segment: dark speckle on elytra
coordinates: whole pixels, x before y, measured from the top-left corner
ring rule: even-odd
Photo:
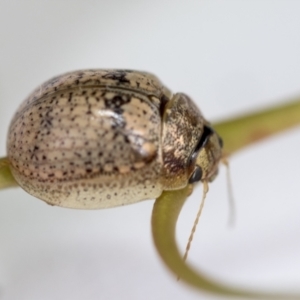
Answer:
[[[71,102],[73,93],[71,91],[69,94],[68,102]]]
[[[121,70],[115,70],[117,71],[112,71],[104,75],[103,74],[103,78],[107,79],[111,79],[117,81],[119,83],[130,83],[130,82],[126,77],[127,73],[125,71]]]

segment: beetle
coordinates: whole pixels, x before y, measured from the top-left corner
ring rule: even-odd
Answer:
[[[21,187],[30,194],[52,205],[82,209],[94,209],[118,206],[158,197],[166,190],[174,190],[198,183],[211,181],[215,178],[222,155],[222,140],[203,116],[193,101],[183,93],[174,94],[160,82],[158,78],[147,72],[127,70],[92,69],[70,72],[53,78],[41,85],[22,103],[12,120],[8,131],[7,152],[12,174]]]

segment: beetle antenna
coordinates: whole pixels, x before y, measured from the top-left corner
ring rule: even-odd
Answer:
[[[235,211],[236,211],[235,207],[235,203],[233,194],[232,183],[230,172],[230,170],[229,163],[226,157],[223,157],[221,161],[225,165],[226,169],[226,177],[227,181],[228,195],[229,211],[228,224],[230,227],[234,226],[236,219],[236,215]]]
[[[209,189],[208,183],[207,181],[203,181],[203,193],[201,203],[195,220],[190,234],[183,259],[184,261],[187,259],[188,253],[190,249],[194,234],[195,234],[196,228],[204,206],[206,195],[208,193]],[[181,278],[178,276],[177,280],[179,280]]]

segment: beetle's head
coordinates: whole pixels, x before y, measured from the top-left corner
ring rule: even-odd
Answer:
[[[200,181],[204,181],[209,182],[213,181],[216,176],[218,172],[218,166],[220,161],[222,157],[222,153],[223,141],[215,131],[211,128],[209,124],[205,124],[202,134],[199,138],[198,143],[193,152],[190,158],[190,164],[191,168],[190,172],[189,183],[192,184]]]

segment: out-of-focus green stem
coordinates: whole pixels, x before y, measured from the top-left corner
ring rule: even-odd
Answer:
[[[8,188],[10,187],[14,187],[18,186],[18,184],[15,180],[10,171],[9,164],[7,158],[0,158],[0,189]]]
[[[217,131],[224,141],[225,153],[232,154],[240,149],[292,127],[300,125],[300,97],[290,102],[276,106],[241,116],[236,118],[232,118],[226,121],[217,122],[213,124],[213,128]]]
[[[154,242],[160,256],[164,262],[174,274],[174,283],[176,279],[176,276],[180,276],[180,280],[184,281],[203,292],[207,292],[216,294],[220,296],[232,298],[233,297],[268,299],[300,299],[300,295],[269,293],[265,293],[233,287],[226,286],[213,280],[204,274],[191,268],[183,259],[177,248],[175,237],[175,230],[178,217],[182,207],[188,195],[188,187],[184,189],[176,191],[165,191],[155,202],[152,215],[152,231]]]
[[[187,188],[179,191],[164,192],[156,201],[153,209],[152,220],[152,230],[154,242],[160,256],[170,270],[177,276],[183,281],[202,291],[213,293],[221,296],[230,298],[235,297],[269,299],[300,299],[300,294],[294,295],[286,295],[275,293],[264,293],[226,286],[217,282],[198,271],[193,270],[183,259],[178,250],[175,239],[175,229],[178,216],[184,202],[187,197]],[[246,146],[280,132],[291,127],[300,125],[300,98],[295,101],[291,102],[255,113],[248,114],[238,118],[231,119],[228,121],[215,123],[213,126],[222,138],[225,146],[224,151],[227,154],[232,154]]]

